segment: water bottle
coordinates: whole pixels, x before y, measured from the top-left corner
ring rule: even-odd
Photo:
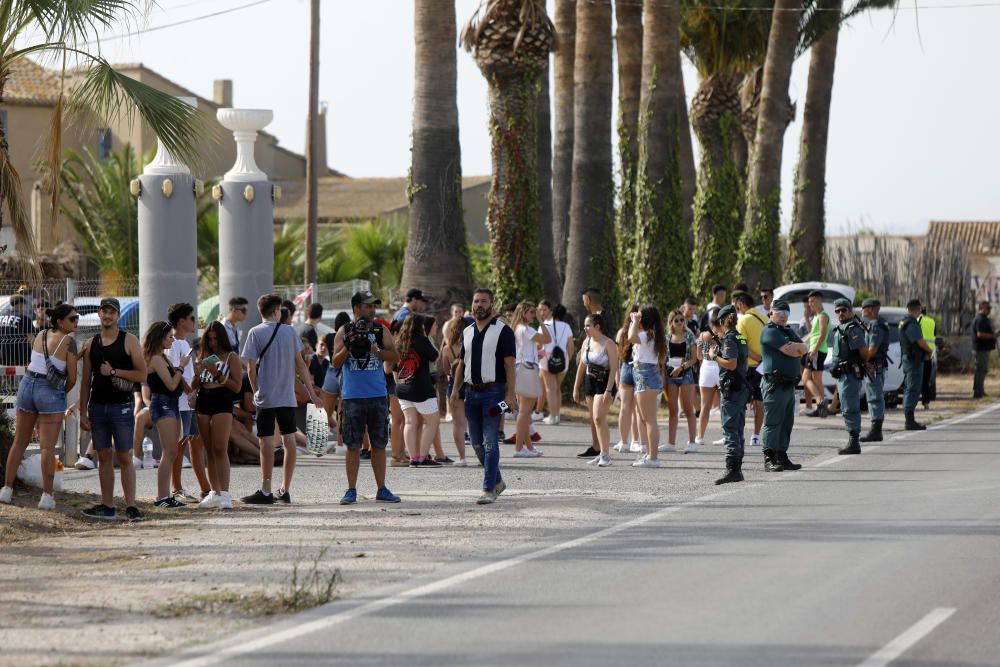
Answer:
[[[55,455],[55,468],[53,486],[55,491],[62,491],[62,482],[64,466],[59,455]]]
[[[143,458],[142,464],[143,468],[153,468],[153,463],[152,453],[153,451],[153,442],[147,435],[143,440],[142,444]]]

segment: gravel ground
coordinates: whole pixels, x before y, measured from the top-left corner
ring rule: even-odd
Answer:
[[[300,456],[291,506],[239,507],[232,512],[200,511],[192,507],[170,513],[150,509],[148,522],[93,525],[79,517],[78,509],[95,502],[96,472],[67,471],[57,513],[34,510],[37,492],[18,491],[15,507],[0,507],[0,564],[5,580],[0,590],[0,665],[125,665],[191,644],[206,642],[251,626],[288,601],[293,567],[299,565],[299,578],[315,569],[320,576],[339,569],[343,579],[335,591],[338,597],[356,596],[470,556],[554,540],[590,527],[608,525],[646,509],[704,496],[722,469],[723,448],[709,445],[696,454],[661,454],[663,469],[632,469],[629,456],[619,455],[611,468],[590,467],[574,456],[588,444],[588,427],[567,422],[555,427],[540,426],[542,459],[513,459],[513,446],[503,446],[502,466],[509,489],[494,506],[476,506],[482,468],[388,469],[388,485],[404,499],[398,506],[372,503],[375,489],[368,466],[363,465],[358,489],[364,500],[347,509],[336,504],[346,485],[342,456]],[[841,418],[797,420],[791,456],[806,463],[831,456],[844,440]],[[929,422],[982,405],[941,392],[943,400],[918,418]],[[232,472],[234,496],[256,489],[257,468],[239,467]],[[759,452],[748,451],[744,474],[752,481],[766,480]],[[139,497],[152,498],[155,486],[155,470],[138,470]],[[885,428],[891,432],[901,427],[902,413],[892,410]],[[719,438],[718,420],[714,417],[707,439]],[[185,471],[185,485],[197,488],[192,474]],[[450,443],[450,425],[443,425],[446,443]]]

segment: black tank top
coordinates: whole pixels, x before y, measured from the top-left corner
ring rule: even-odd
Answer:
[[[671,340],[669,343],[669,356],[673,358],[674,357],[684,358],[686,354],[686,342],[676,343]]]
[[[168,389],[164,382],[154,370],[147,375],[147,383],[152,394],[162,394],[170,396],[180,396],[183,390],[183,383],[179,383],[174,389]],[[168,364],[168,369],[171,376],[181,371],[173,367]]]
[[[134,368],[130,355],[125,350],[126,331],[120,331],[114,343],[106,347],[102,345],[100,333],[92,339],[90,350],[90,357],[92,372],[90,403],[99,404],[115,404],[130,403],[134,400],[131,392],[120,391],[113,386],[110,376],[105,376],[100,373],[100,367],[105,360],[116,370],[130,370]]]

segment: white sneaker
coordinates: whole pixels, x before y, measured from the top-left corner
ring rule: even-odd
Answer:
[[[724,437],[713,441],[712,444],[715,445],[724,445],[725,443],[725,439]]]
[[[192,466],[187,456],[183,456],[182,468],[187,469],[191,468]]]
[[[658,447],[658,452],[669,453],[676,452],[677,450],[676,445],[667,443],[669,444],[663,444]]]
[[[449,413],[445,416],[444,420],[444,423],[449,423],[453,422],[453,415]]]
[[[0,491],[0,503],[9,504],[12,502],[12,497],[13,491],[12,487],[4,486]]]
[[[51,494],[46,493],[42,493],[41,497],[38,504],[38,508],[44,510],[54,510],[56,506],[54,498]]]
[[[226,491],[222,491],[218,497],[218,507],[222,509],[233,509],[232,498],[230,492]]]
[[[629,447],[629,451],[632,453],[639,453],[645,451],[644,446],[640,443],[636,441],[632,441]]]
[[[464,458],[457,458],[452,465],[454,467],[467,467],[468,463],[466,459]]]
[[[685,450],[685,454],[697,452],[700,443],[693,441],[688,443]]]
[[[200,501],[198,507],[202,509],[211,509],[220,508],[221,504],[221,496],[217,495],[214,491],[210,491],[206,497]]]
[[[74,465],[75,468],[79,470],[94,470],[96,467],[96,465],[92,459],[85,456],[81,456]]]
[[[602,457],[600,454],[595,457],[587,462],[588,465],[594,465],[599,463]]]
[[[143,465],[142,464],[142,459],[133,455],[132,460],[132,462],[134,469],[142,469]]]
[[[525,449],[520,450],[515,450],[511,457],[518,458],[530,457],[529,450]]]
[[[523,450],[525,456],[529,458],[535,458],[540,457],[544,454],[541,451],[537,449],[527,449]]]
[[[647,456],[645,456],[640,459],[638,459],[632,463],[633,467],[659,468],[661,464],[660,463],[659,459],[651,459]]]
[[[699,436],[695,438],[694,443],[699,446],[703,445],[704,443],[704,438]]]
[[[645,461],[646,455],[640,455],[631,463],[632,467],[643,467]]]
[[[557,425],[561,422],[559,416],[553,415],[549,415],[542,420],[542,423],[546,425]]]
[[[610,456],[602,455],[599,459],[597,463],[598,467],[606,467],[612,465],[612,461]]]
[[[751,446],[756,447],[762,446],[761,445],[761,439],[759,435],[753,435],[751,438]]]
[[[542,421],[545,417],[544,413],[542,412],[536,412],[532,411],[531,417],[532,421]]]
[[[624,441],[620,441],[612,448],[617,452],[621,453],[629,450],[629,447]]]

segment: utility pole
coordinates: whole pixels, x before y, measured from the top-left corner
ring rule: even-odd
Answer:
[[[320,0],[310,0],[310,45],[309,68],[309,106],[307,118],[306,177],[307,217],[304,283],[307,287],[315,283],[317,274],[318,196],[318,148],[317,143],[319,135],[318,128],[319,45]]]

